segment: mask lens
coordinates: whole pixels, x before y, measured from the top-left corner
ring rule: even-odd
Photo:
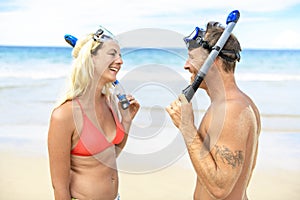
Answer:
[[[191,40],[195,40],[197,37],[200,29],[198,28],[200,27],[196,27],[195,29],[189,36],[185,37],[184,36],[184,40],[186,44],[190,42]]]
[[[200,47],[202,45],[204,36],[206,32],[204,29],[197,27],[196,27],[194,31],[188,36],[183,39],[186,44],[186,45],[189,50],[191,49]]]
[[[115,36],[108,30],[104,27],[100,25],[99,28],[99,29],[103,30],[103,35],[104,35],[109,38],[114,38]]]
[[[109,39],[114,39],[114,36],[111,32],[104,28],[105,27],[100,26],[99,28],[94,35],[94,40],[99,42],[103,42]]]

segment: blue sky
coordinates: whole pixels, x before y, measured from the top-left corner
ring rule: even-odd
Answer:
[[[225,24],[227,16],[232,10],[240,10],[241,17],[233,32],[238,38],[243,48],[274,49],[300,49],[300,0],[251,0],[235,0],[229,1],[211,0],[207,1],[195,0],[184,1],[168,0],[153,0],[149,1],[133,0],[87,0],[83,1],[69,0],[0,0],[0,23],[1,27],[0,36],[0,45],[51,46],[67,46],[63,39],[64,34],[69,33],[78,36],[95,31],[99,25],[103,25],[116,35],[129,31],[142,28],[156,28],[172,30],[184,35],[188,34],[193,30],[195,26],[203,26],[209,21],[218,21]]]

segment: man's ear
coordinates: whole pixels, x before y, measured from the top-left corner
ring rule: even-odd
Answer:
[[[224,68],[222,68],[223,63],[222,59],[218,56],[217,55],[216,59],[215,59],[213,64],[220,70]]]

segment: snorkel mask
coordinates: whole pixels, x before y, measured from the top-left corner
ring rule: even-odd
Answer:
[[[184,41],[188,49],[189,50],[190,50],[201,47],[207,50],[208,50],[209,54],[213,49],[213,47],[209,45],[209,43],[208,42],[204,40],[205,35],[207,31],[207,29],[214,27],[221,27],[219,28],[225,29],[225,27],[221,24],[218,22],[209,22],[206,29],[201,28],[197,27],[195,29],[191,34],[183,38]],[[238,61],[239,63],[240,58],[240,54],[234,50],[231,50],[223,49],[219,52],[219,56],[227,61],[232,62]],[[232,58],[224,54],[235,54],[235,59]]]
[[[93,37],[94,41],[100,42],[98,43],[104,42],[108,40],[116,40],[113,38],[115,38],[113,34],[109,31],[103,27],[101,25],[100,28],[94,33]]]
[[[100,43],[104,42],[108,40],[116,40],[113,38],[115,38],[113,34],[109,31],[103,27],[101,25],[100,28],[95,32],[93,36],[93,40],[96,41]],[[65,41],[73,47],[75,47],[76,43],[78,39],[75,37],[69,34],[66,34],[64,37]]]
[[[204,42],[204,38],[206,31],[204,29],[197,27],[195,29],[190,35],[183,38],[184,42],[185,42],[188,49],[189,50],[190,50],[201,47],[204,43],[208,43],[205,41]]]

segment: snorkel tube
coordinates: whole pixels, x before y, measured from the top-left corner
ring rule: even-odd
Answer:
[[[75,47],[76,43],[78,39],[75,37],[69,34],[66,34],[64,37],[65,41],[73,47]]]
[[[121,104],[122,109],[125,110],[129,107],[130,103],[126,97],[124,90],[120,85],[118,80],[116,80],[112,85],[114,86],[117,92],[117,94],[116,94]],[[78,39],[76,37],[69,34],[66,34],[64,37],[65,41],[73,47],[75,47],[76,43]]]
[[[202,66],[196,76],[194,82],[182,91],[188,101],[189,102],[190,102],[200,85],[208,71],[210,67],[211,66],[228,39],[240,16],[239,10],[235,10],[230,13],[227,18],[226,23],[227,25],[224,30],[222,34],[210,53]]]

